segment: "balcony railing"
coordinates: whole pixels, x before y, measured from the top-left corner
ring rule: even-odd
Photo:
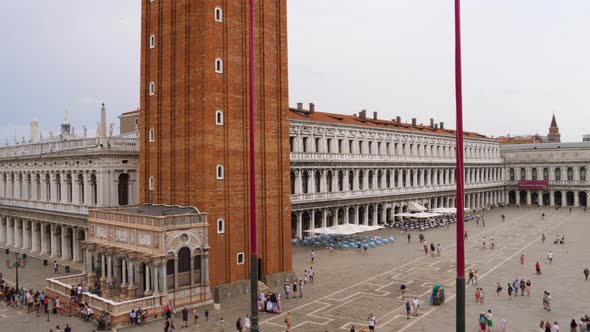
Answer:
[[[0,205],[15,207],[35,209],[39,210],[43,210],[66,213],[72,214],[87,215],[88,213],[88,208],[87,206],[70,203],[50,202],[25,200],[4,198],[0,198]]]
[[[94,138],[83,138],[68,140],[44,142],[39,143],[18,145],[5,147],[0,148],[0,158],[11,158],[45,154],[83,149],[90,149],[94,148],[98,151],[105,150],[111,151],[132,152],[139,152],[139,146],[137,138],[107,137],[96,137]]]
[[[130,224],[164,228],[170,228],[188,226],[193,227],[200,224],[205,224],[205,219],[203,214],[178,215],[166,216],[152,216],[126,213],[124,209],[110,209],[106,210],[90,210],[89,214],[89,218],[96,220],[116,222],[120,224]]]
[[[294,203],[301,203],[313,201],[331,200],[338,199],[354,198],[371,197],[392,195],[417,194],[427,192],[438,192],[454,190],[456,188],[455,184],[448,184],[450,185],[429,186],[394,188],[370,189],[366,190],[344,191],[297,194],[291,195],[291,201]],[[466,184],[464,189],[476,189],[500,186],[504,186],[504,181],[493,181],[495,182],[490,182],[471,184]]]
[[[290,152],[290,160],[299,162],[306,161],[320,161],[318,160],[334,162],[335,161],[391,161],[410,162],[433,163],[455,163],[455,157],[445,156],[416,156],[394,155],[372,154],[331,153],[320,153],[298,152]],[[480,158],[465,158],[465,162],[468,164],[473,163],[502,163],[502,159],[498,158],[490,158],[486,159]]]

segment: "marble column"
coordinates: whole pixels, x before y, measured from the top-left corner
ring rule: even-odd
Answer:
[[[113,263],[112,259],[112,255],[109,254],[106,259],[107,271],[107,281],[110,285],[111,284],[113,280],[112,275],[113,277],[113,269],[112,267]]]
[[[555,193],[554,191],[550,191],[550,206],[555,206]]]
[[[579,192],[577,191],[573,191],[574,197],[574,205],[572,206],[576,207],[579,207]]]
[[[39,241],[41,245],[40,252],[42,255],[46,255],[47,254],[46,247],[47,249],[46,237],[46,233],[45,235],[46,230],[46,226],[45,222],[40,222],[40,237]]]
[[[122,275],[120,287],[123,288],[127,287],[127,263],[123,258],[121,261],[121,268],[122,272],[121,275]]]
[[[167,289],[167,274],[166,263],[164,263],[160,265],[160,276],[162,280],[162,282],[161,287],[162,285],[161,293],[163,294],[167,294],[168,290]],[[194,275],[193,270],[191,270],[191,282],[194,280],[193,275]],[[194,264],[194,259],[191,259],[191,264]],[[193,265],[190,266],[194,268]]]
[[[297,238],[299,239],[303,239],[303,230],[302,217],[302,213],[301,211],[297,211],[296,213],[297,217]]]
[[[18,235],[22,234],[19,230],[19,229],[18,225],[21,224],[21,220],[14,218],[13,237],[14,235],[14,248],[20,248],[21,246],[20,236]]]
[[[154,294],[159,294],[159,285],[158,270],[158,266],[154,264],[151,269],[152,271],[153,290]],[[175,259],[175,283],[177,283],[177,276],[176,278],[177,272],[177,264]]]
[[[543,206],[543,191],[538,191],[538,204],[539,206]]]
[[[323,228],[327,227],[327,211],[329,210],[325,209],[322,209],[322,226]]]
[[[69,258],[69,246],[67,238],[67,228],[65,228],[62,224],[61,229],[61,259],[64,260],[68,260]]]
[[[145,267],[145,285],[144,296],[151,296],[153,292],[151,291],[151,287],[150,282],[151,284],[151,270],[150,266],[146,264]]]
[[[73,248],[72,249],[73,256],[71,259],[75,262],[79,262],[80,260],[79,247],[78,233],[79,229],[77,227],[73,227],[72,230],[72,244]]]
[[[174,258],[174,288],[175,290],[178,289],[179,285],[178,280],[178,258],[176,255]]]
[[[101,259],[101,276],[100,280],[102,284],[103,283],[107,280],[106,275],[106,260],[105,255],[101,253],[100,255]]]
[[[0,217],[0,244],[6,245],[6,230],[5,226],[6,222],[6,218],[1,216]]]

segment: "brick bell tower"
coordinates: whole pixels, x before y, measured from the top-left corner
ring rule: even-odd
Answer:
[[[248,127],[248,12],[247,1],[142,0],[141,65],[140,166],[140,202],[146,203],[194,206],[208,215],[210,252],[209,271],[212,286],[249,279],[249,270]],[[258,254],[261,261],[260,272],[264,275],[291,271],[289,170],[287,44],[286,0],[257,0],[255,6],[255,48],[256,104],[255,109],[258,218]]]
[[[553,115],[548,135],[548,142],[551,143],[560,143],[560,138],[559,127],[558,127],[556,122],[555,115]]]

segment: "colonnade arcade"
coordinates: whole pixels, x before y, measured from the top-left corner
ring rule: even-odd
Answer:
[[[166,257],[159,257],[132,251],[123,250],[119,248],[100,245],[95,243],[85,243],[86,248],[84,270],[87,275],[88,286],[96,288],[99,284],[104,298],[121,300],[138,298],[161,294],[170,294],[177,290],[209,284],[207,267],[208,263],[208,256],[199,248],[192,248],[188,246],[184,246],[175,251],[170,251]]]
[[[590,195],[590,191],[566,189],[561,190],[557,189],[553,190],[528,190],[515,189],[507,191],[507,200],[509,204],[516,205],[529,205],[572,207],[588,207],[588,198]]]
[[[356,204],[319,208],[313,208],[307,209],[303,207],[299,208],[297,205],[293,205],[291,217],[292,231],[292,239],[309,237],[312,233],[308,231],[318,228],[327,227],[343,224],[352,224],[375,225],[393,222],[397,218],[396,214],[408,212],[408,206],[411,201],[417,202],[428,209],[447,207],[454,207],[456,202],[455,194],[444,194],[436,197],[420,198],[412,199],[406,198],[402,200],[398,199],[390,202]],[[504,194],[503,190],[490,190],[492,191],[474,192],[469,192],[465,194],[465,208],[479,209],[493,205],[498,205],[504,203]]]
[[[35,255],[48,256],[54,259],[64,261],[83,262],[83,252],[81,248],[81,241],[86,240],[86,230],[81,227],[74,226],[44,221],[0,215],[0,246],[16,251]]]
[[[427,168],[417,167],[411,168],[406,167],[402,168],[380,168],[376,169],[368,168],[338,169],[316,168],[295,168],[290,172],[291,190],[291,195],[326,192],[336,192],[360,190],[415,187],[447,185],[455,184],[455,175],[454,168],[448,167]],[[466,184],[485,183],[503,181],[502,167],[470,167],[465,170]]]

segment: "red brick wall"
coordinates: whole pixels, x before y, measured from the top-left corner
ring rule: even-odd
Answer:
[[[190,205],[209,215],[210,277],[213,285],[247,279],[249,271],[248,170],[248,94],[247,1],[142,0],[140,155],[140,202],[147,203]],[[255,7],[256,122],[257,183],[259,256],[263,259],[263,273],[267,274],[291,270],[289,173],[286,0],[258,0]],[[215,58],[223,58],[224,74],[216,74],[214,68]],[[224,110],[224,126],[215,125],[215,112],[219,109]],[[216,219],[225,218],[225,234],[216,234]],[[217,163],[225,167],[225,180],[217,180],[215,174]],[[214,9],[218,6],[223,9],[223,23],[214,21]],[[236,256],[238,252],[245,252],[246,261],[244,265],[237,265]],[[149,81],[154,81],[156,86],[155,96],[148,96]],[[148,191],[148,180],[151,175],[155,178],[155,190]],[[156,37],[156,48],[149,49],[149,37],[153,33]],[[151,127],[155,132],[155,142],[148,143],[148,132]]]

